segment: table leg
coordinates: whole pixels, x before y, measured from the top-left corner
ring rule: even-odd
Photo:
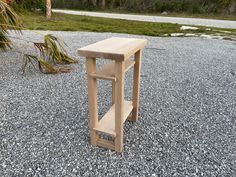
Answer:
[[[139,50],[139,51],[135,53],[135,62],[134,69],[133,82],[134,80],[133,85],[133,108],[132,117],[132,121],[138,121],[139,104],[140,87],[140,80],[141,64],[141,50]]]
[[[90,132],[91,144],[95,146],[96,146],[98,138],[98,135],[97,132],[92,129],[98,125],[98,113],[97,96],[97,80],[94,78],[90,77],[90,74],[96,72],[96,58],[86,58],[86,65],[88,81],[88,93],[89,105],[90,123]]]
[[[112,80],[112,105],[115,104],[115,86],[116,82]]]
[[[124,74],[125,76],[124,69],[124,62],[116,62],[115,67],[116,82],[115,87],[115,130],[116,134],[115,141],[115,150],[118,152],[122,152],[123,148],[123,125],[124,107]]]

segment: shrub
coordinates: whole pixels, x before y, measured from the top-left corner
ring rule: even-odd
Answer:
[[[166,11],[175,12],[179,12],[202,13],[213,13],[218,12],[229,13],[229,8],[230,10],[231,8],[230,13],[236,11],[236,0],[108,0],[106,1],[107,7],[108,8],[114,8],[125,9],[129,11],[138,12],[161,12]],[[92,0],[53,0],[53,5],[58,8],[89,9],[95,8],[93,3],[92,2],[91,4]],[[99,2],[102,0],[98,0],[95,2]]]
[[[18,9],[22,9],[33,10],[40,9],[44,11],[46,11],[46,9],[45,0],[15,0],[14,5],[15,8]]]

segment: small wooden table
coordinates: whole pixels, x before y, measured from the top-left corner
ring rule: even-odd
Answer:
[[[90,124],[90,130],[91,144],[112,149],[118,152],[122,152],[123,148],[123,125],[127,118],[132,121],[137,121],[138,119],[139,100],[140,88],[141,55],[141,51],[147,44],[147,40],[143,39],[125,38],[121,38],[113,37],[79,49],[78,51],[80,55],[86,57],[86,67],[88,79],[88,94],[89,102]],[[103,79],[112,81],[112,103],[113,105],[110,109],[100,121],[98,118],[97,91],[97,79]],[[125,72],[129,70],[129,69],[134,66],[133,91],[133,101],[124,101],[124,84]],[[100,58],[112,60],[114,61],[104,66],[98,70],[96,68],[96,58]],[[114,137],[114,142],[103,139],[99,134],[104,133]],[[128,59],[134,54],[134,62]],[[131,119],[129,116],[131,112],[132,114]]]

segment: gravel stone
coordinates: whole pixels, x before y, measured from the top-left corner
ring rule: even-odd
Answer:
[[[21,75],[20,68],[22,61],[22,55],[13,51],[17,49],[23,52],[35,53],[33,46],[20,40],[14,39],[15,49],[0,54],[0,176],[94,176],[151,176],[172,177],[216,176],[229,177],[236,176],[236,46],[235,42],[216,39],[190,38],[164,38],[107,33],[71,32],[42,32],[43,34],[50,33],[63,38],[68,46],[69,54],[79,61],[72,72],[66,74],[52,75],[46,75],[33,70],[25,75]],[[85,58],[77,56],[77,49],[81,47],[112,36],[146,38],[150,41],[143,53],[143,61],[141,79],[141,103],[140,120],[135,123],[127,122],[125,125],[124,152],[120,154],[113,151],[97,147],[92,147],[89,142],[87,85],[85,67]],[[111,83],[106,81],[99,81],[99,114],[102,115],[108,110],[111,103]],[[126,98],[130,99],[132,95],[132,71],[126,75]],[[41,41],[43,37],[31,31],[24,31],[24,38],[31,41]],[[104,62],[98,62],[100,66]]]

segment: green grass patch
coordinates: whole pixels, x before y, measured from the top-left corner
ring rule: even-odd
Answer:
[[[46,20],[44,14],[38,13],[25,13],[21,15],[24,22],[26,28],[32,30],[43,30],[66,31],[79,31],[102,32],[106,32],[123,33],[143,35],[156,36],[163,36],[167,34],[176,33],[199,33],[212,34],[217,32],[211,31],[207,31],[205,27],[200,27],[200,29],[195,31],[181,31],[180,28],[182,25],[177,24],[163,23],[159,23],[145,22],[124,20],[103,18],[97,17],[93,17],[73,15],[54,13],[51,20]],[[225,31],[230,31],[236,34],[236,29],[219,29]],[[222,33],[221,31],[216,33]]]
[[[191,18],[198,18],[207,19],[224,20],[231,20],[236,21],[236,15],[234,14],[231,15],[227,14],[220,14],[208,13],[210,14],[204,13],[194,13],[178,12],[180,13],[172,12],[168,12],[166,15],[161,13],[155,12],[148,12],[138,13],[132,12],[122,9],[99,9],[95,10],[98,12],[115,13],[125,14],[138,15],[157,16],[170,17],[174,17]],[[84,10],[79,10],[82,11]],[[68,10],[70,10],[69,8]]]

